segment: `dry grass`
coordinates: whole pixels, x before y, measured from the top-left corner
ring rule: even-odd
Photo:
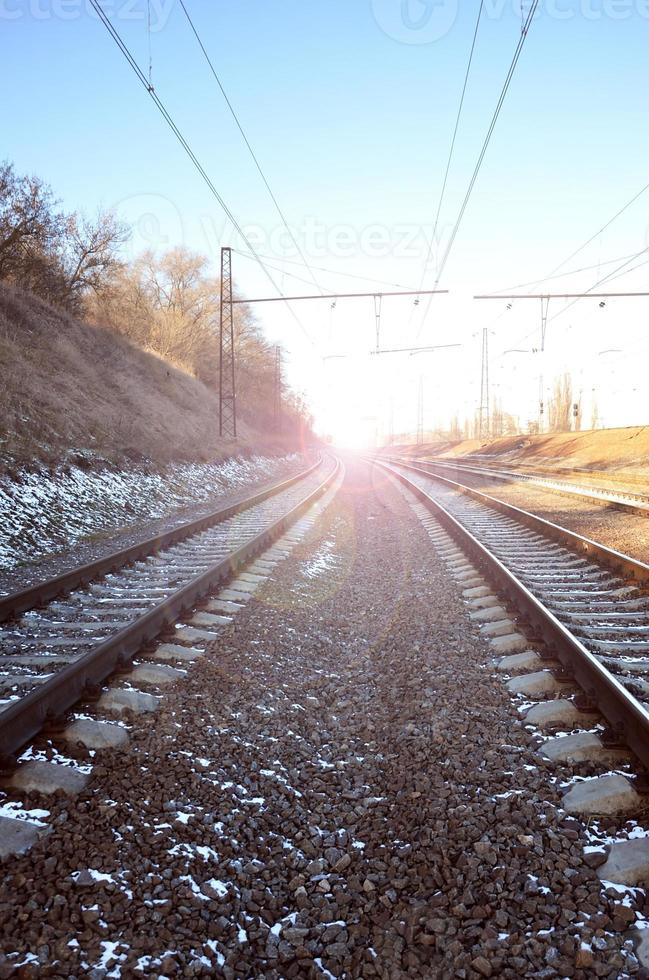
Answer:
[[[649,426],[630,427],[535,435],[506,436],[486,442],[478,440],[446,441],[418,446],[402,446],[399,450],[408,454],[426,456],[439,455],[489,460],[502,464],[515,464],[523,469],[546,470],[550,472],[591,472],[606,471],[611,478],[646,484],[649,477]]]
[[[37,462],[52,463],[73,456],[109,460],[119,464],[146,459],[162,464],[174,460],[209,460],[231,454],[233,446],[218,439],[218,403],[216,395],[195,379],[153,355],[144,352],[112,332],[80,322],[27,293],[0,284],[0,367],[3,383],[0,389],[0,461],[5,468]],[[273,450],[272,440],[264,440],[243,425],[236,451],[254,448]]]

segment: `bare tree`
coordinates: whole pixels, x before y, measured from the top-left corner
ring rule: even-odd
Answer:
[[[550,430],[556,432],[571,431],[572,385],[572,380],[570,374],[566,372],[554,381],[553,390],[549,402],[549,422]]]
[[[593,392],[591,407],[591,429],[596,430],[599,426],[599,412],[597,399],[595,393]]]
[[[501,437],[504,433],[504,415],[501,399],[494,399],[491,418],[491,428],[493,437]]]
[[[126,224],[120,222],[113,211],[99,211],[94,220],[74,214],[67,218],[63,246],[63,264],[65,272],[65,297],[70,306],[79,301],[83,293],[91,291],[97,293],[105,288],[122,264],[118,258],[119,249],[130,238],[130,230]]]
[[[44,256],[54,248],[64,229],[65,220],[63,215],[56,210],[57,203],[54,199],[50,188],[36,177],[18,176],[12,164],[5,162],[0,165],[0,279],[9,280],[24,271],[35,257],[40,265]]]
[[[18,175],[10,162],[0,163],[0,279],[34,292],[49,301],[120,332],[141,347],[154,352],[191,373],[209,387],[218,385],[218,338],[220,282],[209,274],[207,258],[180,246],[158,256],[148,251],[129,265],[120,260],[120,249],[131,233],[112,211],[99,211],[94,219],[62,212],[49,187],[38,178]],[[272,423],[275,400],[275,349],[267,341],[249,308],[238,304],[234,314],[238,406],[257,424]],[[302,399],[288,393],[285,400],[287,424],[308,425],[308,412]]]
[[[76,214],[66,215],[60,211],[49,187],[37,178],[17,175],[13,166],[6,162],[0,165],[0,279],[31,290],[46,299],[70,310],[78,311],[84,292],[101,289],[118,266],[117,252],[129,235],[128,228],[111,212],[99,212],[95,220],[91,221]]]
[[[140,346],[155,353],[194,375],[209,387],[217,388],[219,363],[218,336],[220,305],[220,283],[210,276],[206,258],[183,248],[176,248],[162,255],[145,252],[133,265],[117,269],[106,288],[88,298],[88,306],[90,317],[124,334]],[[249,307],[238,305],[234,309],[237,400],[241,413],[256,425],[271,428],[274,416],[275,348],[265,338]],[[283,429],[288,432],[293,424],[290,419],[304,418],[307,413],[302,402],[294,401],[288,392],[283,400]]]

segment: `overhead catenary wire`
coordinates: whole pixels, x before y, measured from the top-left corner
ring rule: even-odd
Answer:
[[[592,286],[585,290],[583,295],[574,299],[550,318],[550,322],[552,322],[561,316],[577,302],[582,298],[586,297],[599,287],[609,281],[635,270],[626,268],[626,272],[620,272],[627,266],[636,259],[649,252],[649,245],[640,250],[632,256],[624,261],[615,269],[603,277],[597,280]]]
[[[548,319],[548,325],[563,315],[581,299],[590,298],[610,298],[612,293],[602,292],[597,294],[593,292],[599,287],[633,272],[649,263],[648,259],[629,269],[625,267],[641,256],[649,253],[649,245],[625,259],[618,267],[599,279],[587,289],[576,295],[560,310]],[[520,337],[518,337],[510,343],[524,343],[537,333],[538,327]],[[490,295],[483,298],[501,298]],[[511,296],[512,300],[523,297]],[[627,293],[626,296],[633,296],[633,293]],[[639,292],[636,296],[645,294]],[[621,298],[626,294],[620,294]]]
[[[213,76],[241,135],[259,174],[265,186],[280,219],[310,276],[317,289],[321,288],[295,236],[286,219],[282,209],[253,148],[217,72],[183,0],[179,0],[182,9]]]
[[[647,183],[608,220],[599,230],[585,241],[566,258],[554,268],[547,278],[555,275],[555,273],[570,261],[578,254],[594,241],[630,207],[649,189],[649,183]],[[541,282],[546,280],[539,280],[536,282]]]
[[[90,3],[125,58],[138,79],[145,89],[198,172],[239,235],[255,258],[258,264],[278,294],[278,299],[284,300],[291,315],[313,347],[316,346],[295,312],[284,298],[280,289],[234,215],[221,195],[155,90],[150,84],[125,42],[106,14],[98,0],[90,0]]]
[[[520,37],[487,132],[464,198],[457,217],[448,243],[436,276],[436,284],[440,281],[451,253],[460,226],[474,187],[501,110],[503,105],[516,68],[536,10],[539,0],[533,0],[532,4],[522,27]]]
[[[434,289],[438,286],[444,272],[476,182],[494,130],[508,91],[540,0],[533,0],[522,27],[520,36],[487,131],[463,200],[456,219],[441,262],[438,266]],[[417,333],[418,338],[425,323],[430,307],[429,301]]]
[[[484,4],[484,0],[480,0],[475,26],[458,107],[443,179],[439,197],[431,235],[419,285],[423,287],[427,266],[431,258],[433,246],[436,239],[440,216],[444,199],[462,112],[479,29]]]
[[[330,275],[337,276],[375,283],[381,285],[390,286],[396,289],[407,290],[411,288],[402,284],[384,280],[372,277],[338,271],[323,267],[313,266],[311,267],[317,271],[323,272]],[[282,256],[270,256],[260,253],[262,259],[274,262],[280,262],[295,265],[300,265],[300,263]],[[250,254],[238,249],[232,249],[239,255],[250,258]],[[292,274],[286,272],[287,276]]]
[[[649,182],[637,192],[603,225],[557,265],[548,275],[536,280],[499,290],[496,292],[504,292],[513,289],[538,286],[556,277],[559,270],[597,239],[605,231],[649,189]],[[640,253],[634,253],[630,258],[635,259]],[[604,263],[598,263],[590,268],[595,268]],[[569,271],[560,275],[570,275]],[[575,271],[587,271],[587,269],[581,269]]]
[[[148,50],[148,77],[149,89],[153,88],[152,75],[153,66],[152,59],[151,23],[151,5],[150,0],[147,0],[147,28]]]
[[[286,276],[311,287],[312,281],[295,273],[282,268],[268,261],[268,257],[264,257],[265,264],[270,269],[281,274],[282,277]],[[254,261],[254,256],[251,255],[243,251],[232,249],[233,252],[241,257],[248,258]]]
[[[499,296],[506,293],[510,293],[517,289],[532,288],[545,282],[571,276],[601,268],[602,266],[611,265],[629,258],[634,259],[638,253],[633,253],[625,256],[617,256],[614,258],[598,262],[591,265],[558,273],[554,273],[543,278],[515,284],[500,288],[492,291],[494,296]]]

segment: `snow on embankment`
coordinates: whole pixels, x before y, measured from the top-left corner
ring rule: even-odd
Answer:
[[[118,471],[106,468],[87,471],[73,466],[60,473],[23,472],[13,479],[6,477],[0,480],[0,568],[9,569],[67,549],[80,541],[105,536],[116,530],[166,517],[181,509],[195,505],[205,511],[219,506],[218,497],[265,483],[297,471],[304,465],[304,458],[297,453],[281,457],[254,456],[247,459],[230,459],[213,463],[187,463],[171,464],[158,473],[136,468]]]

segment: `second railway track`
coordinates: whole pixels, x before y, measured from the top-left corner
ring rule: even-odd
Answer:
[[[560,718],[567,729],[588,723],[585,710],[600,712],[608,723],[603,742],[629,745],[645,770],[649,768],[649,566],[478,491],[411,464],[381,464],[414,491],[488,580],[492,581],[515,609],[523,632],[502,651],[514,653],[542,644],[544,661],[558,660],[559,667],[538,680],[541,697],[561,691],[561,684],[577,684],[583,691],[580,697],[565,700]],[[595,755],[599,738],[589,740]],[[502,633],[512,633],[511,622]],[[495,625],[491,633],[496,638],[499,630]]]
[[[549,477],[544,475],[489,467],[482,464],[469,463],[463,460],[437,459],[428,460],[412,460],[417,466],[432,473],[439,472],[443,475],[494,481],[503,483],[522,484],[541,490],[579,500],[643,517],[649,517],[649,494],[610,487],[602,487],[580,483],[576,480]],[[397,457],[384,457],[394,463],[405,462]]]
[[[4,621],[0,634],[0,765],[11,772],[19,751],[45,727],[62,728],[70,709],[79,701],[96,699],[106,678],[115,671],[129,671],[134,655],[189,612],[202,600],[270,545],[334,483],[341,464],[328,455],[300,473],[240,502],[142,543],[0,600],[0,619]],[[177,639],[200,640],[200,634],[216,627],[237,604],[227,600],[218,601],[211,612],[193,614],[189,624],[181,626]]]

